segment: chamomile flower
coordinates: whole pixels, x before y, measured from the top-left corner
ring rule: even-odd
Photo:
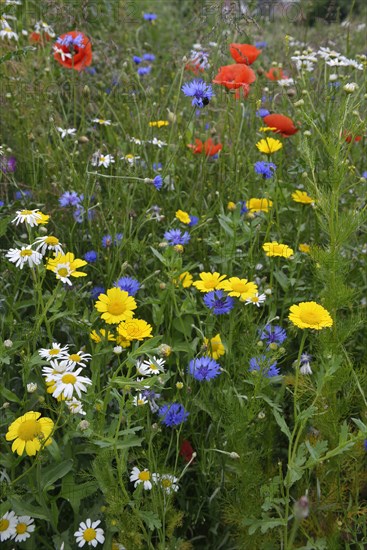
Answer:
[[[111,125],[111,121],[109,120],[95,118],[91,121],[100,125],[109,126]]]
[[[21,210],[16,212],[16,217],[11,221],[17,225],[20,223],[25,223],[29,225],[30,227],[34,227],[38,225],[38,223],[42,218],[41,212],[37,209],[33,210]]]
[[[143,376],[147,376],[156,375],[160,373],[164,372],[164,368],[165,361],[163,358],[159,358],[153,357],[151,361],[150,359],[137,363],[137,369],[139,373]]]
[[[165,493],[170,494],[179,490],[178,482],[178,478],[173,475],[169,474],[163,474],[153,473],[152,478],[153,482],[158,485],[163,489]]]
[[[107,169],[110,165],[111,164],[115,163],[114,157],[111,155],[110,154],[104,155],[101,154],[99,157],[98,162],[98,167],[103,166]]]
[[[83,409],[83,405],[81,401],[80,401],[74,397],[70,400],[66,400],[65,402],[71,414],[75,414],[86,415],[86,413]]]
[[[40,356],[48,361],[50,361],[54,359],[65,359],[68,353],[68,345],[62,346],[61,344],[57,343],[53,342],[55,343],[52,343],[51,348],[41,348],[38,352]]]
[[[51,251],[57,254],[63,254],[62,244],[61,246],[59,239],[51,235],[47,235],[49,236],[39,237],[34,241],[33,245],[36,245],[36,249],[40,254],[45,255],[47,251]]]
[[[78,547],[82,548],[86,544],[95,547],[99,544],[103,544],[105,540],[104,533],[103,529],[97,526],[102,522],[99,520],[93,522],[89,517],[85,522],[81,522],[79,525],[79,530],[74,533]]]
[[[246,299],[245,302],[246,305],[251,304],[255,305],[258,307],[263,304],[266,300],[266,296],[263,292],[262,294],[255,293],[254,295]]]
[[[30,537],[32,532],[35,530],[34,519],[29,516],[18,516],[17,519],[17,523],[15,528],[16,532],[12,539],[16,542],[22,542],[26,540]]]
[[[9,261],[13,263],[22,270],[26,263],[31,268],[40,264],[42,260],[42,254],[32,249],[31,246],[26,246],[19,249],[15,249],[11,248],[4,256],[9,259]]]
[[[8,40],[15,39],[13,40],[18,41],[18,34],[13,31],[9,26],[5,26],[0,32],[0,37],[3,41],[5,37]]]
[[[76,270],[88,264],[83,260],[75,258],[73,253],[66,253],[65,255],[61,254],[57,254],[54,258],[48,260],[46,265],[46,269],[53,271],[56,275],[56,279],[61,280],[61,282],[66,283],[71,286],[72,284],[70,277],[82,277],[88,274]]]
[[[131,472],[130,477],[130,481],[135,483],[134,484],[135,489],[139,484],[143,484],[144,489],[147,490],[151,490],[152,488],[152,482],[151,484],[152,475],[148,469],[145,469],[142,471],[138,469],[140,468],[134,467]]]
[[[56,382],[57,376],[63,374],[68,371],[73,370],[68,365],[67,361],[63,360],[59,362],[55,360],[50,361],[50,366],[44,366],[42,369],[42,374],[45,378],[47,383],[52,383]]]
[[[64,128],[58,127],[57,126],[57,130],[61,135],[61,139],[63,139],[67,136],[75,136],[76,130],[77,132],[76,128],[62,129]]]
[[[84,367],[82,368],[86,367],[86,363],[90,360],[92,356],[89,354],[82,351],[78,351],[77,353],[68,354],[65,358],[67,362],[69,367],[75,368],[77,366]]]
[[[15,535],[16,531],[17,517],[14,511],[9,511],[4,514],[0,519],[0,542],[6,541],[6,540]]]
[[[77,393],[78,397],[81,397],[81,392],[86,392],[87,390],[86,385],[90,385],[93,383],[89,378],[79,375],[83,368],[80,368],[75,371],[65,371],[64,373],[55,375],[54,378],[56,384],[56,388],[52,394],[55,399],[62,394],[67,399],[72,399],[74,391]]]
[[[137,394],[139,395],[134,396],[133,401],[133,405],[138,407],[139,406],[143,406],[149,403],[146,397],[141,393]]]

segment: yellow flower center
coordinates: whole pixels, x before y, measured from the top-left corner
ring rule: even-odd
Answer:
[[[203,282],[205,288],[210,289],[215,288],[217,281],[212,279],[208,280],[205,280],[204,283]]]
[[[307,324],[311,324],[311,325],[319,323],[321,319],[320,318],[314,311],[306,310],[307,311],[302,310],[300,313],[300,318],[303,323]]]
[[[91,528],[88,528],[84,531],[83,536],[84,540],[88,542],[89,542],[95,539],[97,534],[95,529]]]
[[[57,348],[52,348],[54,349],[49,350],[49,355],[51,355],[51,356],[59,354],[61,350]]]
[[[120,315],[124,313],[126,309],[125,303],[120,300],[113,300],[108,304],[107,309],[107,311],[112,315],[116,315],[116,316]]]
[[[45,238],[45,243],[49,245],[54,246],[58,244],[59,244],[59,240],[55,237],[53,236],[49,236]]]
[[[162,486],[165,488],[170,488],[172,485],[172,481],[168,478],[163,478],[161,481]]]
[[[242,293],[246,291],[247,289],[247,284],[244,283],[240,281],[236,282],[234,282],[232,283],[232,287],[233,291]]]
[[[149,365],[149,368],[152,370],[157,370],[157,366],[152,363]]]
[[[6,519],[4,518],[0,520],[0,532],[3,532],[7,530],[10,522]]]
[[[251,300],[253,303],[257,303],[259,300],[259,298],[257,296],[253,296],[252,298],[251,296]]]
[[[149,481],[150,479],[150,472],[148,471],[144,471],[139,473],[139,479],[142,481]]]
[[[77,362],[80,362],[82,358],[81,357],[80,355],[76,354],[70,354],[69,356],[69,360],[79,363]]]
[[[67,373],[61,379],[64,384],[72,384],[74,385],[76,383],[77,379],[74,374],[68,373]]]
[[[41,427],[37,421],[35,420],[27,420],[23,422],[22,422],[18,430],[18,436],[20,439],[24,441],[28,441],[32,440],[38,436],[41,432]]]
[[[20,251],[20,256],[24,257],[27,256],[32,256],[32,250],[28,249],[27,249]]]
[[[141,406],[145,405],[145,403],[143,399],[138,399],[137,404],[139,405],[137,406]]]
[[[24,534],[27,530],[27,524],[23,523],[18,523],[18,525],[16,527],[17,534]]]
[[[67,277],[69,274],[69,270],[65,267],[61,267],[63,268],[59,268],[57,272],[60,277]]]
[[[30,210],[22,210],[20,214],[23,216],[28,216],[33,214],[34,213]]]

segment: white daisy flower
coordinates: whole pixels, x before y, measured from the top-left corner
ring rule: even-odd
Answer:
[[[134,467],[130,475],[130,481],[135,483],[134,484],[135,489],[139,484],[143,483],[143,486],[145,490],[151,490],[152,488],[151,478],[152,476],[149,470],[145,469],[141,472],[138,467]]]
[[[135,156],[131,154],[128,154],[120,158],[120,160],[124,160],[125,161],[131,166],[133,166],[137,164],[137,161],[142,157],[138,156]]]
[[[282,87],[288,87],[294,85],[294,79],[292,78],[288,78],[286,79],[281,79],[277,80],[277,84]]]
[[[75,398],[71,399],[73,400],[68,400],[66,401],[66,405],[67,405],[71,414],[77,414],[86,415],[86,413],[83,409],[83,405],[81,401],[80,401]]]
[[[16,534],[17,517],[14,511],[9,511],[4,514],[0,520],[0,543],[12,537]]]
[[[106,155],[100,155],[98,162],[98,166],[103,166],[106,168],[108,168],[110,164],[116,163],[115,162],[114,158],[112,155],[108,154]]]
[[[86,385],[91,385],[92,381],[88,378],[83,376],[79,376],[79,375],[83,368],[80,368],[75,371],[71,371],[67,370],[63,373],[54,375],[54,379],[56,386],[56,388],[52,394],[53,397],[56,398],[63,393],[63,397],[71,399],[73,396],[74,391],[77,393],[78,397],[81,397],[81,392],[86,392],[87,390]]]
[[[103,529],[97,526],[102,522],[99,520],[93,522],[89,517],[85,522],[81,522],[79,525],[79,530],[73,534],[76,538],[76,542],[81,549],[87,542],[87,545],[95,547],[99,544],[103,544],[105,539]]]
[[[152,475],[152,479],[154,483],[160,486],[167,494],[171,494],[173,492],[177,492],[179,489],[178,482],[178,478],[173,475],[169,474],[161,474],[153,473]]]
[[[70,286],[72,286],[72,283],[69,277],[72,274],[73,270],[71,269],[70,262],[63,262],[65,263],[60,263],[56,265],[55,270],[56,279],[61,280],[62,283],[66,283]]]
[[[17,519],[16,530],[16,534],[11,538],[17,542],[22,542],[31,536],[31,533],[35,530],[34,519],[29,516],[19,516]]]
[[[44,366],[42,369],[42,374],[45,378],[47,383],[48,382],[55,382],[56,380],[56,376],[64,374],[65,372],[72,371],[72,368],[69,368],[67,362],[65,361],[51,361],[50,364],[52,366]]]
[[[59,131],[61,135],[61,139],[63,139],[67,136],[74,136],[77,130],[74,128],[64,129],[60,127],[57,127],[58,133]]]
[[[47,251],[51,251],[55,252],[55,255],[59,254],[63,254],[62,244],[61,246],[59,239],[51,235],[42,237],[38,237],[34,242],[32,246],[37,244],[36,249],[38,251],[43,255],[45,255]]]
[[[39,355],[49,361],[49,360],[54,359],[64,359],[65,357],[68,353],[68,345],[62,346],[61,344],[57,343],[52,343],[52,344],[51,348],[43,348],[38,351]]]
[[[130,142],[132,142],[138,145],[142,145],[144,142],[141,140],[137,138],[133,137],[131,137],[130,140]]]
[[[136,406],[143,406],[149,403],[148,402],[147,398],[141,393],[137,394],[139,395],[134,396],[133,401],[133,405]]]
[[[37,226],[39,221],[42,220],[42,216],[39,210],[35,209],[36,210],[25,210],[17,211],[16,213],[16,217],[11,221],[17,225],[20,223],[27,223],[30,227],[34,227]]]
[[[359,87],[357,83],[353,82],[349,83],[348,83],[343,86],[343,90],[348,93],[352,93],[359,89]]]
[[[34,28],[36,32],[42,32],[42,31],[46,33],[52,38],[54,38],[56,35],[52,27],[45,22],[43,21],[39,21],[35,24]]]
[[[74,367],[78,366],[82,367],[86,367],[86,363],[90,360],[92,356],[91,355],[80,350],[76,353],[66,355],[65,358],[67,362],[69,367]]]
[[[95,118],[91,121],[100,125],[110,126],[111,125],[111,121],[109,120]]]
[[[153,357],[151,361],[150,359],[143,361],[139,361],[137,364],[137,369],[139,373],[143,376],[149,376],[158,374],[164,372],[164,368],[165,361],[163,358],[159,358]]]
[[[24,265],[28,264],[30,268],[40,264],[42,260],[42,254],[32,249],[31,246],[27,246],[20,249],[11,249],[4,255],[8,258],[10,262],[14,263],[16,267],[23,269]]]
[[[6,27],[4,27],[0,32],[0,37],[3,41],[5,37],[6,38],[9,40],[13,39],[16,41],[18,41],[18,34],[13,31],[9,26]]]
[[[263,304],[266,300],[266,294],[263,293],[259,295],[258,293],[257,293],[252,296],[246,299],[245,302],[246,305],[251,304],[255,305],[258,307]]]
[[[155,137],[154,136],[152,140],[148,140],[147,143],[152,143],[150,144],[156,145],[159,147],[157,148],[161,148],[168,145],[167,144],[167,143],[162,141]]]

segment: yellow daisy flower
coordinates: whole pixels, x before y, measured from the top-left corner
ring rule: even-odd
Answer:
[[[272,138],[264,138],[266,139],[261,139],[256,145],[259,151],[268,155],[275,153],[283,147],[283,145],[279,140]]]
[[[41,449],[42,445],[48,446],[52,441],[50,437],[55,423],[49,418],[46,417],[40,418],[42,413],[30,411],[17,419],[9,426],[8,431],[5,437],[7,441],[13,441],[12,446],[12,452],[16,453],[21,456],[25,449],[27,456],[33,456]]]
[[[74,253],[67,253],[65,254],[58,254],[53,258],[48,259],[46,266],[46,269],[50,270],[56,274],[56,278],[60,280],[64,283],[71,285],[72,284],[69,278],[70,276],[78,278],[86,276],[87,274],[83,272],[77,271],[77,269],[86,265],[87,265],[87,262],[83,260],[75,258]]]
[[[310,245],[304,243],[299,245],[298,250],[303,253],[308,254],[310,253],[311,249]]]
[[[95,308],[102,314],[101,317],[107,324],[117,324],[133,317],[134,313],[133,312],[137,307],[136,300],[126,292],[117,287],[115,287],[107,290],[107,294],[99,294],[98,300],[95,304]]]
[[[185,224],[189,224],[191,220],[191,219],[188,213],[184,211],[180,210],[178,210],[177,212],[176,210],[175,216],[178,220]]]
[[[303,204],[314,204],[315,200],[308,195],[305,191],[296,190],[296,191],[291,194],[292,198],[295,202]]]
[[[181,284],[184,288],[188,288],[192,286],[193,282],[193,278],[191,274],[187,271],[186,271],[179,275],[179,276],[178,280],[174,278],[173,282],[175,286],[179,286]]]
[[[48,222],[50,218],[50,215],[46,215],[40,211],[37,213],[41,216],[39,217],[41,218],[37,219],[37,225],[46,225]]]
[[[287,258],[291,257],[294,253],[293,249],[288,246],[284,244],[281,244],[275,241],[271,242],[265,243],[262,247],[268,257],[273,257],[275,256]]]
[[[149,122],[149,126],[152,127],[156,127],[160,128],[164,126],[168,126],[169,125],[169,121],[165,120],[161,120],[157,121],[153,121]]]
[[[256,284],[245,279],[241,279],[237,277],[232,277],[224,281],[217,287],[229,293],[229,296],[238,297],[243,301],[244,301],[254,295],[258,292],[258,288]]]
[[[233,201],[229,201],[227,205],[227,209],[230,211],[235,211],[237,206]]]
[[[110,341],[115,341],[116,339],[114,335],[110,332],[107,330],[103,329],[99,329],[98,332],[95,330],[91,331],[90,336],[90,337],[94,342],[99,343],[105,340]]]
[[[288,317],[293,324],[299,328],[304,329],[308,328],[318,330],[333,326],[333,320],[328,312],[325,308],[313,301],[309,302],[302,302],[297,305],[292,305],[290,308],[290,313]]]
[[[217,359],[221,356],[225,354],[225,349],[222,343],[221,339],[220,334],[217,334],[217,335],[210,339],[204,338],[205,354],[211,357],[216,360]]]
[[[209,292],[219,288],[219,283],[228,276],[222,275],[216,272],[212,273],[208,272],[204,272],[199,274],[201,281],[195,281],[192,285],[202,292]]]
[[[261,212],[265,212],[267,213],[271,207],[272,207],[273,203],[271,200],[264,198],[252,198],[247,201],[246,202],[246,206],[250,213]]]
[[[152,336],[151,332],[153,327],[144,320],[138,319],[131,319],[131,320],[120,323],[117,329],[118,333],[126,340],[137,340],[141,341],[145,338],[151,338]]]

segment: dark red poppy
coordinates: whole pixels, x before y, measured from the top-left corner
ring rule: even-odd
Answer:
[[[199,154],[203,153],[207,156],[213,156],[217,154],[222,148],[222,144],[219,143],[217,144],[214,143],[212,137],[203,142],[199,139],[195,138],[195,145],[189,143],[188,147],[192,149],[195,154]]]
[[[280,134],[284,137],[288,137],[295,134],[299,130],[295,126],[293,122],[289,117],[279,114],[270,114],[263,117],[263,120],[267,126],[271,128],[275,128],[274,132]]]
[[[181,444],[181,445],[179,453],[187,463],[191,461],[194,450],[191,444],[188,440],[183,440]]]
[[[358,135],[354,135],[350,132],[344,129],[343,134],[345,136],[345,140],[347,143],[351,143],[352,141],[357,142],[361,141],[362,140],[362,136]]]
[[[280,67],[273,67],[264,75],[270,80],[275,81],[288,78]]]
[[[232,57],[236,62],[236,63],[250,65],[256,61],[257,57],[261,54],[261,50],[250,44],[246,44],[230,43],[230,53]]]
[[[92,60],[92,48],[90,39],[82,33],[78,31],[71,31],[60,36],[57,41],[53,46],[55,60],[57,61],[66,68],[74,69],[80,71],[91,64]]]

